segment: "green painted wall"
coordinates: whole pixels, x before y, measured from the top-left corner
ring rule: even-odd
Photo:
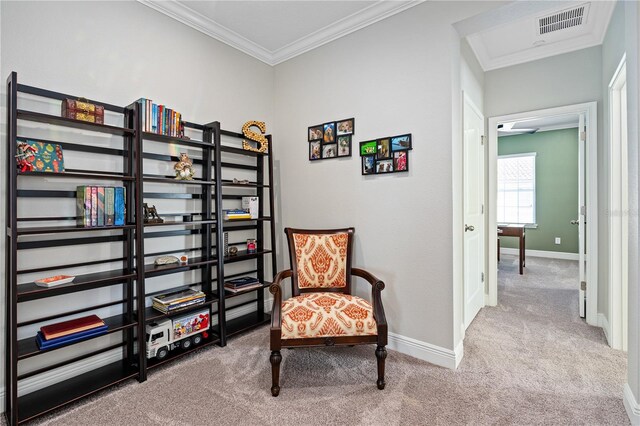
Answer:
[[[498,154],[502,155],[531,152],[536,152],[536,218],[538,229],[526,229],[526,248],[532,250],[578,253],[578,225],[571,225],[570,221],[577,218],[578,190],[578,135],[577,128],[501,137],[498,141]],[[517,239],[506,237],[500,239],[501,247],[517,247]],[[554,244],[555,237],[561,237],[561,245]]]

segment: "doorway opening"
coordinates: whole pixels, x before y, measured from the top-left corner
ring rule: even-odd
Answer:
[[[579,292],[586,302],[575,301],[582,307],[586,306],[586,321],[592,325],[598,325],[597,304],[597,226],[586,226],[586,217],[593,224],[597,224],[597,177],[596,173],[597,149],[596,143],[597,127],[596,119],[597,115],[596,102],[587,103],[507,115],[490,118],[488,132],[488,172],[489,186],[487,235],[498,236],[498,200],[499,196],[498,179],[498,125],[502,123],[502,129],[514,130],[518,128],[533,132],[535,128],[521,125],[512,125],[511,123],[527,123],[535,126],[536,120],[548,120],[578,117],[578,145],[583,140],[584,150],[584,179],[578,178],[584,185],[586,197],[576,203],[576,223],[585,237],[579,242],[578,255],[583,254],[578,266],[582,274],[575,284],[576,288],[581,288],[581,281],[586,283]],[[498,238],[487,238],[488,268],[488,284],[487,305],[495,306],[498,302]],[[526,253],[518,250],[518,263],[522,263],[526,270]],[[523,246],[527,238],[520,238]],[[521,230],[526,236],[526,227]],[[578,204],[585,207],[578,210]]]

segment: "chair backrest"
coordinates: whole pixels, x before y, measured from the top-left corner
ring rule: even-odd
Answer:
[[[291,268],[293,272],[292,281],[292,294],[297,296],[305,292],[317,292],[330,291],[351,294],[351,268],[354,228],[323,230],[314,230],[285,228],[288,240]]]

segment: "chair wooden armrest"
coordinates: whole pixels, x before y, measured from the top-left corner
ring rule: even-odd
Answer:
[[[351,274],[360,277],[364,279],[372,285],[372,304],[374,317],[379,328],[384,328],[385,333],[380,333],[380,335],[384,335],[386,340],[386,330],[387,324],[383,306],[381,296],[381,291],[386,287],[383,281],[379,279],[369,272],[359,268],[351,268]]]
[[[273,295],[272,316],[271,330],[277,329],[281,330],[281,316],[282,294],[282,290],[281,283],[283,280],[292,276],[293,272],[291,269],[280,271],[280,272],[276,274],[272,283],[269,288],[270,293]]]

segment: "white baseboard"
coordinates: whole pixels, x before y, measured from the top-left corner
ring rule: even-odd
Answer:
[[[115,350],[99,354],[94,357],[32,377],[21,381],[19,395],[24,395],[52,385],[106,365],[116,362],[122,358],[122,352],[120,348]],[[249,304],[235,309],[231,307],[226,320],[231,320],[255,311],[255,304]],[[5,412],[5,389],[3,385],[0,389],[0,412]],[[269,298],[264,300],[264,306],[265,312],[270,312],[272,300],[273,299]]]
[[[463,340],[461,340],[454,350],[455,356],[455,368],[457,368],[462,360],[462,359],[464,355],[464,349]]]
[[[395,350],[402,353],[431,363],[440,366],[452,369],[456,368],[462,358],[462,341],[458,346],[455,351],[437,346],[408,337],[389,332],[388,335],[388,348]]]
[[[573,253],[559,252],[549,251],[533,250],[525,249],[525,257],[532,256],[530,257],[535,257],[550,258],[566,260],[579,260],[579,253]],[[501,248],[500,250],[501,254],[518,255],[519,253],[518,249],[514,248]]]
[[[602,328],[604,332],[608,344],[611,346],[610,339],[610,326],[608,321],[606,317],[603,313],[598,313],[598,326]]]
[[[623,400],[626,411],[632,425],[636,426],[640,425],[640,405],[636,400],[627,382],[624,387],[624,396]]]

